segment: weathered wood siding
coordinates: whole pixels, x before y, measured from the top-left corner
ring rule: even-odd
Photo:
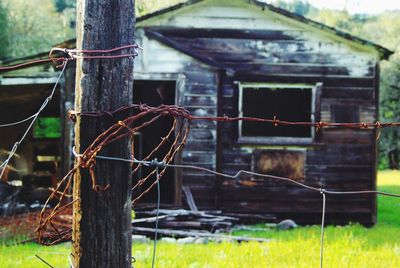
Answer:
[[[287,83],[292,84],[301,83],[314,84],[319,82],[323,84],[320,102],[321,106],[320,117],[323,122],[373,122],[377,120],[376,101],[377,71],[375,57],[348,51],[344,53],[341,44],[333,45],[325,51],[320,49],[327,46],[320,40],[321,46],[311,46],[305,51],[297,51],[306,46],[308,40],[299,41],[297,37],[293,36],[292,53],[302,54],[298,61],[287,56],[291,53],[284,53],[291,41],[285,40],[281,53],[274,54],[267,51],[268,41],[245,40],[221,40],[220,45],[229,43],[232,47],[245,42],[264,44],[252,49],[253,56],[258,62],[252,66],[253,61],[245,57],[241,60],[247,66],[248,70],[232,67],[237,71],[233,77],[226,77],[221,95],[220,115],[238,116],[238,87],[234,81],[251,82]],[[304,144],[292,145],[306,149],[305,183],[316,187],[342,191],[375,189],[375,132],[370,130],[324,129],[318,133],[318,139],[312,144],[304,146]],[[223,180],[219,189],[218,208],[223,210],[239,212],[272,213],[282,218],[291,217],[300,222],[308,223],[318,221],[321,210],[321,195],[292,185],[267,182],[254,185],[238,184],[228,180]],[[328,195],[327,204],[328,221],[339,223],[358,221],[368,224],[375,222],[375,195],[352,195],[332,197]],[[237,139],[238,125],[234,123],[224,124],[220,126],[221,170],[233,175],[241,169],[251,170],[255,146],[238,144]],[[274,61],[283,65],[277,65],[271,62],[269,58],[264,58],[264,65],[260,59],[271,54],[275,56]],[[267,143],[262,146],[273,148],[277,145],[290,150],[291,146]],[[280,40],[273,40],[275,49],[279,50]],[[347,62],[346,57],[352,58],[351,62]],[[238,49],[239,56],[244,49]],[[241,65],[239,59],[236,64]]]
[[[138,23],[139,27],[150,29],[163,35],[171,44],[180,45],[176,50],[149,39],[143,43],[149,48],[139,72],[181,72],[185,74],[186,81],[177,104],[182,104],[195,114],[238,116],[238,82],[243,82],[323,84],[320,101],[320,119],[325,122],[339,122],[348,121],[375,122],[377,118],[378,56],[371,48],[362,46],[316,28],[303,24],[240,0],[209,0]],[[303,149],[306,153],[304,182],[312,186],[335,190],[359,190],[374,189],[376,184],[375,153],[375,132],[370,130],[324,129],[319,131],[316,140],[309,144],[242,144],[238,142],[238,123],[222,123],[217,126],[212,123],[199,123],[192,128],[192,133],[182,155],[182,162],[212,168],[216,167],[222,172],[233,174],[242,169],[251,171],[254,151],[258,148],[289,149],[294,147]],[[192,190],[195,202],[201,207],[214,207],[231,212],[276,214],[279,218],[290,217],[303,223],[320,221],[321,195],[286,183],[265,181],[237,183],[231,180],[218,178],[204,173],[184,170],[183,181]],[[368,224],[375,222],[376,198],[371,195],[327,197],[327,221],[341,223],[353,220]],[[201,59],[227,71],[222,76],[200,63]],[[183,55],[179,50],[185,52],[190,51],[192,58]]]
[[[146,37],[143,30],[137,30],[137,42],[143,46],[144,50],[136,59],[135,72],[136,79],[153,80],[173,80],[177,81],[176,94],[176,104],[181,105],[188,109],[192,114],[204,116],[217,116],[217,74],[212,68],[193,59],[152,39]],[[181,158],[175,160],[181,163],[200,166],[212,169],[216,169],[216,123],[201,121],[192,122],[189,138],[181,154]],[[216,180],[214,175],[204,174],[186,169],[184,169],[177,173],[183,178],[178,178],[177,182],[181,181],[183,185],[188,187],[191,191],[197,206],[201,209],[209,209],[214,207],[215,192]],[[184,199],[181,204],[186,205]]]

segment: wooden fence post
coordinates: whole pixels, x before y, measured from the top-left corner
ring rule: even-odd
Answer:
[[[95,171],[98,185],[110,184],[110,188],[98,194],[92,190],[90,177],[87,171],[82,169],[76,173],[74,180],[73,193],[78,200],[74,205],[72,260],[74,267],[86,268],[91,267],[116,267],[120,268],[131,267],[131,189],[130,168],[129,164],[111,161],[97,160]],[[109,59],[77,59],[75,106],[76,112],[95,111],[109,111],[132,103],[133,79],[133,57],[128,57]],[[134,0],[120,0],[116,1],[102,0],[77,0],[77,49],[109,49],[133,44],[135,23]],[[77,152],[82,153],[93,140],[103,131],[118,120],[118,115],[112,118],[108,116],[96,118],[92,117],[78,116],[75,127],[75,144]],[[129,139],[123,139],[108,146],[101,151],[99,155],[115,156],[127,158],[129,154]],[[133,53],[126,50],[114,52],[114,54]]]

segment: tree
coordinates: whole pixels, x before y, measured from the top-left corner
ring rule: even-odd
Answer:
[[[65,10],[68,6],[67,5],[67,1],[65,0],[55,0],[55,3],[56,11],[60,13]]]
[[[308,1],[304,0],[295,0],[287,1],[281,0],[277,0],[272,2],[273,5],[287,10],[302,16],[306,16],[316,11],[317,9],[311,5]]]
[[[380,120],[383,122],[400,122],[400,107],[399,103],[400,97],[400,54],[396,53],[389,61],[382,62],[381,69],[380,106]],[[396,127],[394,128],[389,128],[381,130],[379,154],[379,169],[385,169],[390,168],[395,169],[399,169],[400,137],[399,129]]]
[[[8,30],[9,29],[8,22],[7,10],[4,6],[2,2],[0,2],[0,26],[1,24],[0,31],[0,41],[1,39],[0,46],[0,59],[2,59],[6,58],[8,50],[9,39],[9,35]]]
[[[174,5],[183,1],[179,0],[167,0],[163,1],[151,0],[137,0],[135,6],[137,18],[145,14],[153,12],[162,8],[163,8]]]
[[[8,11],[8,21],[9,25],[12,25],[12,31],[9,32],[9,45],[10,49],[9,53],[10,57],[21,57],[43,52],[48,51],[56,44],[64,41],[67,39],[75,36],[75,29],[69,28],[69,20],[65,18],[64,14],[57,14],[53,0],[2,0],[2,2]]]

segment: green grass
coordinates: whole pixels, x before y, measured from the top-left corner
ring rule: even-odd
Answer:
[[[192,244],[188,245],[170,244],[163,242],[158,243],[157,258],[157,267],[288,267],[319,267],[319,248],[320,226],[310,226],[282,232],[275,231],[239,232],[234,233],[275,239],[270,243],[212,243],[205,245]],[[324,259],[325,267],[400,267],[400,199],[379,196],[378,201],[378,223],[372,228],[366,228],[357,224],[340,227],[327,226],[325,234],[325,250]],[[50,247],[39,246],[33,243],[15,246],[0,246],[0,267],[46,267],[33,256],[37,254],[56,267],[68,267],[67,257],[70,245],[66,244]],[[390,171],[379,172],[379,178],[378,182],[380,190],[395,193],[400,193],[400,172]],[[135,268],[151,267],[152,243],[144,244],[133,244],[133,255],[136,259]]]

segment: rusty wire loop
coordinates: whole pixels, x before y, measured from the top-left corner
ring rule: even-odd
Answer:
[[[145,104],[133,104],[133,105],[121,107],[115,111],[69,112],[69,118],[74,121],[78,116],[97,117],[108,116],[113,117],[116,113],[133,109],[140,112],[114,124],[98,136],[81,154],[72,150],[76,158],[74,167],[63,177],[55,188],[51,189],[51,193],[39,215],[39,221],[36,230],[39,243],[47,245],[51,245],[71,239],[72,233],[71,223],[64,220],[63,216],[78,199],[72,199],[67,193],[72,184],[75,173],[80,169],[88,169],[90,178],[92,185],[92,189],[97,192],[106,191],[111,185],[98,185],[95,169],[98,160],[129,162],[133,170],[131,175],[135,175],[142,166],[153,168],[147,175],[139,179],[131,190],[137,190],[150,182],[132,202],[134,204],[157,184],[159,192],[159,182],[167,168],[190,169],[209,173],[221,177],[233,179],[236,183],[240,184],[242,175],[250,176],[252,181],[257,181],[257,178],[266,178],[291,183],[322,195],[322,210],[320,248],[320,267],[323,267],[324,231],[326,207],[326,195],[375,194],[400,198],[399,194],[378,191],[374,190],[344,191],[328,190],[305,184],[289,178],[257,173],[244,170],[240,170],[234,175],[224,173],[192,165],[180,165],[171,163],[175,156],[182,148],[186,142],[190,131],[190,125],[192,121],[198,120],[222,122],[231,122],[244,121],[266,123],[275,126],[299,126],[314,127],[316,132],[324,128],[342,128],[366,130],[377,130],[376,140],[379,140],[381,128],[400,127],[400,122],[370,122],[350,123],[314,122],[296,122],[281,120],[275,116],[271,119],[251,117],[205,116],[193,116],[183,107],[172,105],[163,105],[156,107],[152,107]],[[21,124],[32,120],[21,139],[14,144],[8,157],[0,166],[1,171],[0,179],[6,167],[31,128],[42,110],[47,106],[69,61],[80,59],[111,59],[135,57],[142,48],[136,43],[115,48],[102,50],[83,50],[60,48],[53,48],[49,53],[49,58],[29,61],[9,66],[0,66],[0,72],[9,71],[45,63],[54,63],[61,71],[51,93],[42,104],[37,113],[18,121],[0,125],[0,127],[6,127]],[[115,141],[127,137],[132,137],[137,132],[165,116],[173,118],[173,123],[169,131],[146,157],[140,160],[136,159],[132,150],[131,159],[128,159],[98,155],[104,148]],[[160,148],[168,146],[168,149],[161,161],[153,158]],[[51,209],[46,209],[53,200],[57,204]],[[154,174],[156,174],[154,181],[150,181]],[[60,53],[64,55],[60,57],[55,55]],[[174,133],[176,138],[171,140]]]
[[[89,170],[93,191],[106,191],[110,185],[103,186],[97,185],[95,170],[96,160],[119,161],[130,163],[133,170],[131,175],[135,174],[143,165],[154,169],[138,180],[131,190],[143,190],[140,194],[131,201],[133,205],[156,185],[158,193],[157,207],[159,210],[159,182],[167,168],[190,169],[209,173],[221,177],[232,179],[237,183],[241,184],[241,178],[245,175],[255,182],[258,178],[271,179],[291,183],[322,195],[322,208],[320,242],[320,267],[323,268],[324,248],[324,232],[326,208],[326,195],[375,194],[400,198],[400,194],[395,194],[373,190],[345,191],[328,190],[299,182],[293,179],[243,170],[239,170],[236,174],[232,175],[192,165],[172,164],[175,155],[185,144],[189,134],[191,120],[209,120],[225,122],[244,120],[270,123],[275,126],[282,125],[300,125],[315,126],[317,131],[324,127],[334,127],[368,129],[387,127],[399,126],[400,123],[328,123],[296,122],[280,121],[275,117],[271,120],[267,119],[238,117],[234,118],[224,117],[199,117],[193,116],[183,107],[172,105],[163,105],[156,107],[152,107],[142,104],[138,104],[127,107],[123,107],[113,112],[98,112],[80,113],[72,111],[69,115],[73,121],[78,116],[100,117],[105,115],[112,116],[117,112],[133,108],[138,110],[137,114],[117,122],[98,136],[81,155],[72,148],[77,161],[75,166],[62,180],[50,196],[48,201],[58,196],[58,203],[47,217],[41,212],[37,231],[39,243],[52,244],[71,239],[71,227],[60,226],[53,220],[77,200],[70,202],[65,205],[61,205],[71,184],[72,177],[79,168]],[[136,159],[133,151],[130,159],[105,156],[97,154],[106,146],[115,141],[128,136],[132,137],[137,132],[165,116],[172,117],[173,121],[168,132],[153,149],[150,153],[140,160]],[[154,157],[155,153],[163,146],[168,146],[168,150],[160,162]],[[157,234],[155,234],[152,265],[154,266]],[[152,175],[156,175],[154,181],[150,182]],[[138,189],[150,181],[144,189]],[[67,184],[61,192],[61,184]],[[176,137],[171,141],[173,132]]]
[[[67,190],[72,183],[73,177],[78,169],[87,169],[89,172],[89,178],[92,183],[92,189],[97,192],[106,191],[111,185],[98,185],[96,177],[99,175],[95,173],[96,160],[105,158],[97,155],[103,148],[117,140],[127,137],[131,137],[138,131],[148,126],[161,118],[166,116],[174,119],[172,126],[166,137],[161,138],[161,142],[153,149],[148,158],[163,146],[168,146],[167,153],[163,156],[162,163],[169,164],[186,141],[189,133],[189,129],[190,121],[183,119],[184,115],[188,113],[185,109],[180,108],[162,107],[153,107],[155,108],[145,110],[138,113],[116,123],[102,133],[86,148],[82,154],[75,153],[76,157],[76,162],[74,166],[60,182],[51,194],[45,204],[46,206],[53,200],[57,203],[51,211],[52,212],[46,214],[47,210],[43,209],[39,216],[39,223],[36,230],[39,242],[43,244],[50,245],[67,240],[71,239],[71,227],[57,224],[57,219],[67,207],[69,207],[78,200],[67,201]],[[158,163],[158,161],[144,161],[136,164],[147,165],[145,166],[160,168],[160,172],[154,181],[137,197],[133,200],[133,204],[154,187],[158,182],[165,172],[167,167]],[[153,170],[144,178],[139,181],[132,189],[135,189],[147,182],[157,170]],[[171,141],[172,133],[176,133],[176,137]]]

